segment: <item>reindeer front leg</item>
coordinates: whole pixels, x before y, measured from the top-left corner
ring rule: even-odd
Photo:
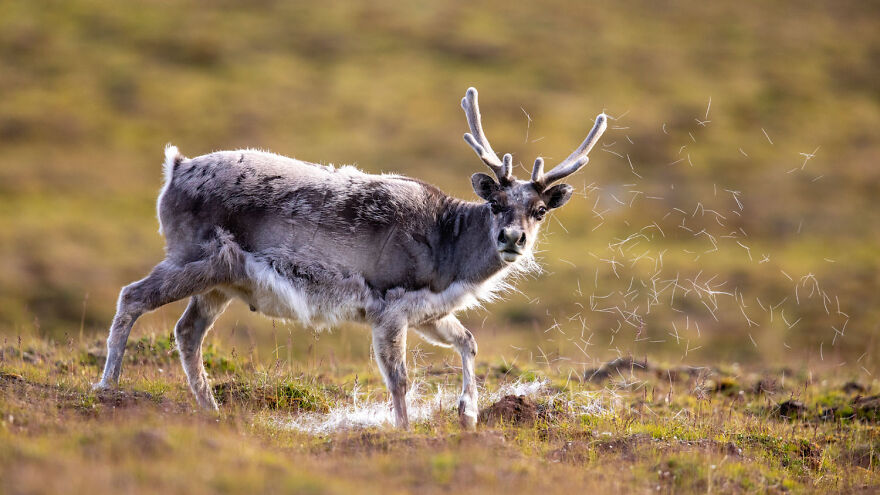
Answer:
[[[420,332],[431,341],[448,346],[452,346],[460,353],[462,360],[462,377],[463,385],[458,407],[459,417],[462,426],[467,429],[475,429],[478,412],[478,395],[474,370],[475,357],[477,352],[477,344],[471,332],[465,328],[455,316],[450,315],[418,328]]]
[[[407,389],[406,350],[406,338],[407,324],[403,321],[399,321],[395,319],[389,319],[373,325],[373,345],[375,357],[388,389],[391,394],[393,407],[395,414],[395,426],[406,430],[409,426],[405,398]]]

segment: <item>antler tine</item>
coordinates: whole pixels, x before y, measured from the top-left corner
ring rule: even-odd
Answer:
[[[474,150],[481,159],[495,174],[499,180],[509,180],[512,167],[510,165],[512,158],[505,163],[500,160],[492,149],[482,128],[481,121],[481,117],[478,104],[478,94],[476,88],[470,87],[467,91],[465,96],[460,103],[465,112],[471,133],[464,133],[464,139]]]
[[[543,158],[539,157],[535,160],[531,178],[533,183],[539,184],[543,182],[544,172],[544,162]]]
[[[512,156],[510,153],[506,153],[502,159],[502,173],[503,177],[509,180],[512,176],[512,172],[513,168],[512,163]]]
[[[587,156],[593,147],[607,128],[607,116],[603,113],[597,116],[595,122],[594,126],[581,145],[566,159],[544,175],[537,182],[535,179],[535,174],[533,171],[533,181],[546,186],[554,182],[562,179],[574,173],[588,163],[589,159]]]

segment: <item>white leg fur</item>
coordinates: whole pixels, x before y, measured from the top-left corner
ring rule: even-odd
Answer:
[[[418,330],[431,341],[455,347],[462,357],[462,391],[459,401],[459,417],[463,427],[474,430],[477,420],[478,412],[478,393],[475,379],[474,368],[475,357],[477,352],[477,344],[471,332],[466,329],[455,316],[449,315],[430,324],[421,326]]]

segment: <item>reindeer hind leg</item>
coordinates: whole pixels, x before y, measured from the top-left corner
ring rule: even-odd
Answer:
[[[208,379],[204,366],[202,355],[202,345],[204,337],[210,329],[215,321],[228,305],[230,298],[220,290],[212,290],[203,294],[193,296],[187,308],[177,323],[175,330],[175,334],[183,368],[190,387],[198,403],[202,408],[214,410],[218,410]]]
[[[139,316],[167,304],[205,291],[219,284],[240,278],[243,268],[242,253],[229,234],[218,230],[214,245],[206,245],[205,249],[210,255],[196,261],[180,264],[167,259],[156,266],[147,277],[123,288],[118,299],[117,310],[107,340],[108,354],[101,380],[94,388],[99,389],[111,388],[118,383],[125,348],[132,326]]]

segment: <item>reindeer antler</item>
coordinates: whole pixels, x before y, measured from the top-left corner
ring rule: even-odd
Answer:
[[[543,159],[539,158],[536,160],[532,174],[532,182],[543,188],[574,173],[588,163],[589,159],[587,155],[607,128],[607,116],[603,113],[597,116],[595,122],[594,126],[583,142],[569,157],[545,174],[543,172]]]
[[[512,155],[504,154],[503,161],[499,160],[492,148],[482,128],[481,119],[478,103],[478,94],[476,88],[470,87],[460,103],[465,113],[471,132],[464,134],[464,139],[474,150],[481,159],[495,174],[500,182],[507,182],[512,180],[511,172]]]

